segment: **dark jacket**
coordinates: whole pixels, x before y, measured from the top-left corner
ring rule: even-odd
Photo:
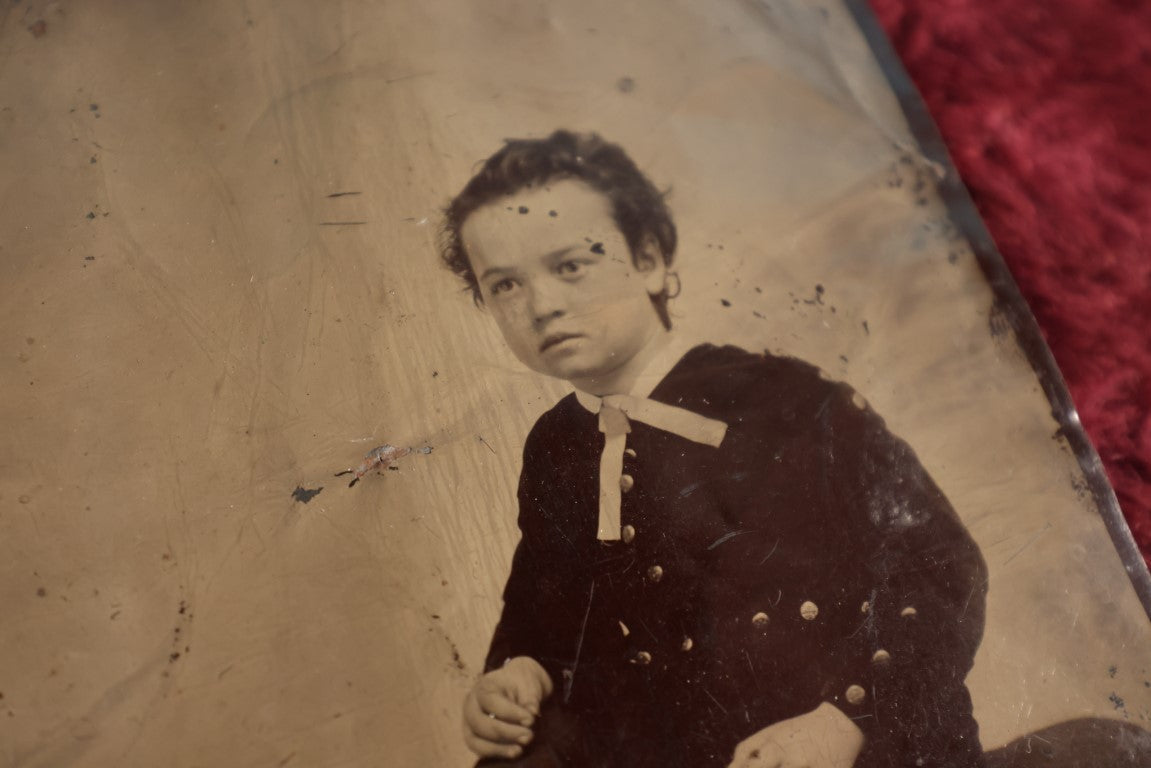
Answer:
[[[973,766],[981,763],[978,734],[964,680],[983,632],[986,571],[981,555],[947,500],[911,451],[848,385],[827,380],[813,367],[798,360],[705,345],[687,352],[650,397],[726,423],[729,429],[719,449],[701,445],[634,421],[627,439],[622,517],[625,541],[597,541],[599,455],[604,442],[595,417],[570,395],[540,417],[526,442],[519,491],[519,542],[486,666],[491,670],[512,656],[531,656],[544,665],[557,687],[550,704],[575,724],[570,743],[558,748],[564,763],[574,766],[726,766],[736,743],[768,725],[833,702],[863,730],[867,741],[856,766]]]

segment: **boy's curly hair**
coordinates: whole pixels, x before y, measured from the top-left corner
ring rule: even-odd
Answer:
[[[557,130],[545,139],[508,139],[500,150],[484,161],[480,169],[444,209],[444,221],[440,238],[440,254],[444,264],[463,280],[478,304],[481,300],[479,286],[460,233],[464,221],[479,208],[526,187],[564,179],[580,180],[604,195],[610,203],[615,223],[625,238],[634,257],[647,238],[652,238],[659,247],[666,267],[672,264],[677,242],[676,228],[665,200],[666,195],[652,184],[620,146],[603,140],[598,134]],[[669,297],[666,292],[653,300],[664,324],[670,327],[666,304]]]

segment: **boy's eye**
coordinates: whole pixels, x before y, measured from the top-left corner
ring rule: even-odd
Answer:
[[[489,285],[489,293],[492,295],[497,295],[508,291],[515,287],[515,281],[511,278],[504,278]]]
[[[562,275],[575,275],[584,271],[585,265],[583,262],[572,260],[566,260],[557,265],[557,272]]]

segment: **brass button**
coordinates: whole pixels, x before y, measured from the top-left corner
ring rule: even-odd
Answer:
[[[626,457],[632,458],[636,458],[637,454],[635,450],[631,448],[626,448],[624,452]]]
[[[622,474],[620,478],[620,487],[623,492],[629,492],[634,487],[635,481],[631,475],[627,474]]]
[[[845,696],[846,700],[853,705],[857,705],[862,704],[866,697],[866,693],[863,687],[853,684],[846,689]]]
[[[917,610],[912,606],[906,606],[900,613],[901,617],[913,617],[917,615]]]
[[[860,609],[862,614],[868,614],[871,609],[871,605],[870,601],[864,601],[862,604]]]
[[[631,663],[641,665],[648,665],[652,660],[652,655],[646,651],[640,651],[635,654],[631,660]]]
[[[819,610],[817,605],[811,601],[804,601],[800,607],[800,614],[802,618],[808,621],[814,620],[818,616]]]
[[[636,531],[632,525],[624,525],[621,530],[621,538],[624,543],[630,543],[635,539]]]
[[[654,583],[661,580],[664,572],[661,566],[657,565],[652,565],[647,570],[647,578]]]
[[[769,621],[769,618],[767,614],[763,612],[757,612],[751,619],[752,624],[757,627],[762,627],[767,625]]]
[[[694,643],[692,638],[685,636],[681,644],[681,650],[685,652],[692,650]]]
[[[885,664],[891,661],[891,654],[883,649],[879,649],[872,655],[871,661],[876,664]]]

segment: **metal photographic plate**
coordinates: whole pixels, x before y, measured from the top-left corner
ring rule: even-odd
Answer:
[[[1039,331],[968,197],[922,104],[864,2],[779,0],[527,2],[523,0],[94,2],[22,0],[0,10],[0,425],[0,767],[192,766],[733,766],[1141,766],[1151,764],[1151,580]]]

